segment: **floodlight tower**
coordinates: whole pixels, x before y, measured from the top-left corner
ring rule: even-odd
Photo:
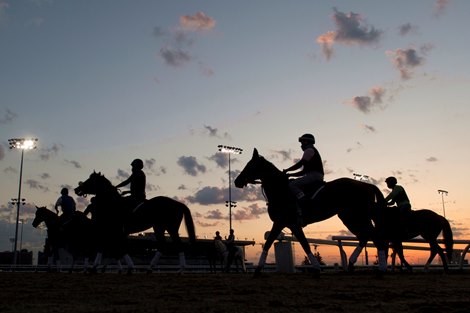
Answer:
[[[17,205],[16,220],[15,235],[14,239],[13,260],[13,265],[16,266],[17,262],[17,252],[18,232],[19,220],[20,204],[22,203],[21,198],[22,175],[23,169],[24,151],[27,150],[37,149],[37,143],[38,139],[36,138],[31,139],[19,138],[8,139],[10,149],[20,149],[21,151],[20,174],[19,178],[19,182],[18,195],[16,203]]]
[[[444,194],[445,195],[447,196],[448,195],[448,191],[444,190],[440,190],[442,189],[438,190],[438,193],[441,194],[442,202],[443,212],[444,218],[446,217],[445,210]]]
[[[231,154],[241,154],[243,150],[243,149],[235,147],[222,145],[218,145],[218,150],[223,153],[227,153],[228,155],[228,161],[229,187],[229,199],[230,200],[226,201],[226,205],[229,209],[229,232],[232,228],[232,207],[236,207],[236,202],[232,201],[231,198]]]

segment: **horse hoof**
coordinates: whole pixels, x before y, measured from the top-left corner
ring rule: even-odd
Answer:
[[[352,273],[355,271],[355,267],[353,263],[349,263],[348,265],[347,272]]]
[[[257,267],[255,270],[254,275],[253,273],[253,278],[259,278],[261,275],[261,268]]]
[[[313,268],[312,270],[312,274],[313,278],[320,278],[320,274],[321,270],[316,268]]]
[[[384,276],[386,272],[381,270],[375,270],[375,277],[378,279],[383,279]]]

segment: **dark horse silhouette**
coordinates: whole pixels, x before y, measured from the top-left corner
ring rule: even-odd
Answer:
[[[447,219],[431,210],[413,210],[406,215],[406,229],[395,226],[399,223],[399,218],[397,210],[393,208],[387,208],[383,213],[383,226],[380,230],[384,232],[383,236],[391,242],[393,249],[407,269],[411,271],[413,267],[404,259],[402,241],[408,240],[418,236],[420,236],[430,244],[430,256],[425,265],[425,270],[428,270],[429,266],[436,255],[440,256],[445,272],[448,272],[448,261],[452,261],[453,245],[453,235],[451,227]],[[442,231],[446,254],[437,242],[437,238]],[[350,265],[355,261],[350,259]],[[361,249],[359,245],[357,249]]]
[[[380,238],[371,220],[371,216],[375,210],[386,205],[382,194],[376,186],[348,178],[341,178],[325,184],[310,203],[310,207],[304,209],[302,214],[303,222],[307,224],[322,221],[337,215],[348,229],[359,238],[372,239],[378,250],[380,272],[385,272],[387,265],[386,256],[387,242]],[[260,180],[268,202],[268,213],[273,223],[272,228],[266,241],[257,267],[255,271],[255,276],[259,275],[265,263],[268,252],[274,241],[286,226],[290,229],[301,245],[313,266],[315,272],[319,275],[320,265],[312,253],[302,228],[297,221],[296,201],[288,186],[288,177],[271,163],[258,154],[258,149],[254,149],[252,158],[235,180],[235,185],[240,188]]]
[[[36,207],[35,217],[32,223],[33,227],[37,228],[40,224],[44,222],[47,228],[46,253],[48,257],[48,271],[52,271],[52,265],[55,260],[59,268],[59,249],[63,249],[70,253],[73,259],[70,269],[72,272],[76,258],[84,258],[85,269],[88,264],[88,259],[94,257],[96,252],[94,241],[94,234],[91,222],[82,212],[75,212],[73,216],[66,220],[61,219],[56,213],[49,210],[45,207]]]
[[[81,182],[77,188],[75,188],[75,193],[80,196],[85,196],[88,194],[95,194],[94,201],[97,227],[108,234],[101,233],[101,237],[104,239],[101,244],[101,249],[105,249],[108,244],[117,245],[123,250],[119,254],[126,255],[126,239],[128,234],[141,232],[153,227],[157,243],[157,250],[151,262],[148,270],[151,271],[153,266],[157,265],[162,254],[159,250],[165,245],[165,231],[168,232],[173,242],[177,247],[179,254],[181,271],[185,268],[185,258],[181,242],[178,231],[184,216],[190,243],[194,243],[196,238],[194,223],[189,208],[184,204],[168,197],[158,196],[145,201],[133,210],[123,207],[124,202],[118,191],[107,178],[99,173],[93,172],[85,182]],[[96,267],[98,263],[96,259],[94,266]]]

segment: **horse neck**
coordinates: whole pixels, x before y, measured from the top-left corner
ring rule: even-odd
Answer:
[[[45,210],[43,214],[44,219],[43,219],[45,224],[48,229],[52,227],[56,227],[58,224],[59,220],[59,216],[51,211],[47,210]]]
[[[269,201],[271,201],[280,198],[285,198],[285,194],[289,191],[286,176],[284,176],[282,172],[276,168],[277,167],[272,166],[269,171],[265,171],[265,174],[261,178],[262,183],[262,187]]]

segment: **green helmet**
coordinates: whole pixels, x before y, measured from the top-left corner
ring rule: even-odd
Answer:
[[[299,142],[306,141],[310,143],[315,144],[315,137],[311,134],[308,133],[303,135],[302,136],[298,138]]]

